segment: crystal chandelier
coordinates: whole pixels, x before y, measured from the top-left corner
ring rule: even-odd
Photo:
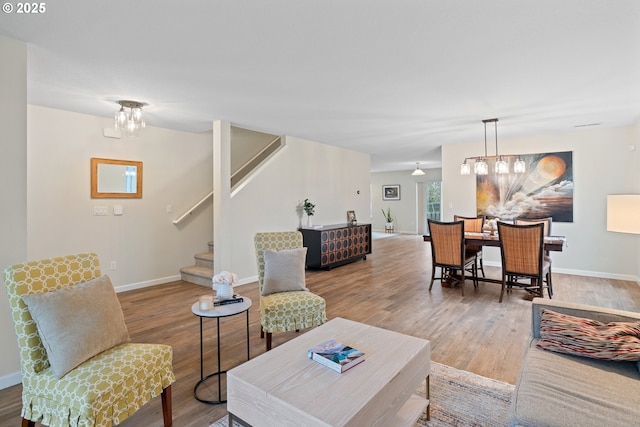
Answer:
[[[145,103],[127,100],[121,100],[116,103],[120,105],[120,110],[115,113],[115,128],[124,132],[127,137],[137,137],[139,129],[145,127],[145,122],[142,116],[142,107],[148,104]],[[125,108],[130,109],[126,112]]]
[[[474,173],[477,175],[487,175],[489,171],[489,167],[487,162],[487,158],[491,158],[496,159],[494,172],[497,174],[509,174],[509,158],[516,157],[513,167],[513,172],[517,174],[525,173],[526,169],[526,165],[520,155],[500,155],[498,150],[497,129],[498,118],[493,118],[481,120],[484,124],[485,155],[465,158],[460,170],[461,174],[466,175],[471,174],[471,165],[467,162],[470,160],[474,160]],[[495,156],[487,156],[487,123],[494,123],[495,141],[496,152]]]

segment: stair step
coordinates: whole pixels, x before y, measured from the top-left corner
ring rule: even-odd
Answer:
[[[196,262],[195,263],[196,266],[200,266],[205,267],[212,269],[213,269],[213,252],[206,252],[208,253],[204,253],[196,254],[194,257]]]
[[[186,281],[211,288],[212,284],[212,279],[214,275],[212,268],[208,268],[203,266],[194,266],[184,267],[180,269],[181,277],[182,280]]]

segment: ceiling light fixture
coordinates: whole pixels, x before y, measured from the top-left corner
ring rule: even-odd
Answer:
[[[115,128],[124,131],[126,136],[131,137],[137,137],[139,129],[145,127],[145,122],[142,116],[142,107],[146,105],[146,103],[127,100],[121,100],[115,102],[120,105],[120,110],[115,113]],[[124,109],[129,108],[129,113]]]
[[[474,160],[474,173],[477,175],[487,175],[489,171],[489,167],[487,161],[488,158],[496,159],[494,172],[497,174],[509,174],[509,158],[516,157],[514,164],[514,173],[518,174],[526,172],[526,165],[520,155],[500,155],[498,150],[497,127],[498,118],[493,118],[481,120],[484,124],[485,148],[485,156],[466,157],[461,167],[460,172],[462,175],[466,175],[470,174],[471,170],[470,164],[466,161],[470,160]],[[493,156],[487,156],[487,123],[494,123],[495,140],[496,154]]]
[[[425,175],[425,172],[419,168],[419,162],[416,162],[416,168],[412,173],[411,175],[414,176],[418,176]]]

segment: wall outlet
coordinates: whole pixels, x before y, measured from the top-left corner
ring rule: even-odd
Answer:
[[[115,261],[111,261],[110,264],[110,269],[112,270],[116,270],[117,268],[117,262]]]

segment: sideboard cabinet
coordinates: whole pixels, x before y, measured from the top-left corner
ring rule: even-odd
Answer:
[[[308,248],[306,262],[307,268],[327,269],[352,262],[361,259],[366,260],[366,256],[372,252],[371,224],[364,224],[350,225],[345,223],[325,226],[321,228],[300,228],[303,238],[304,246]]]

